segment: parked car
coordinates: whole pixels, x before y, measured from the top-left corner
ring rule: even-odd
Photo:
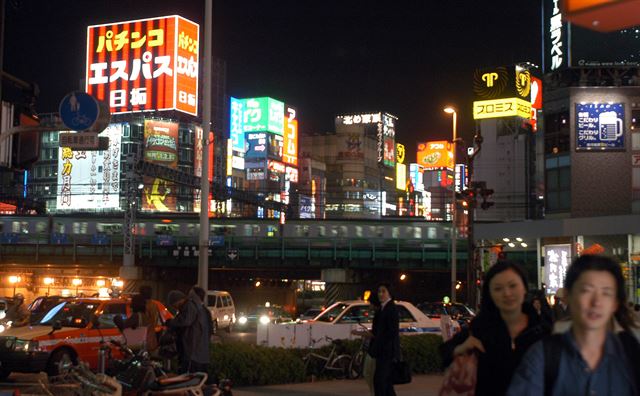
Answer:
[[[337,302],[326,309],[316,317],[309,322],[313,324],[362,324],[370,328],[375,313],[375,309],[368,301],[356,300],[354,301],[347,301]],[[400,329],[400,333],[440,333],[440,323],[438,319],[428,317],[411,303],[403,301],[395,301],[399,315]]]
[[[475,312],[467,306],[461,303],[426,302],[418,304],[418,308],[426,315],[430,318],[439,319],[443,315],[447,315],[451,316],[452,320],[457,321],[461,326],[468,325],[475,316]]]
[[[62,301],[47,312],[37,325],[13,327],[0,334],[0,380],[8,377],[11,372],[24,372],[31,373],[45,371],[50,375],[57,375],[69,364],[75,364],[81,360],[89,364],[90,368],[97,369],[98,361],[98,353],[101,341],[107,342],[112,339],[126,341],[113,322],[114,317],[119,315],[125,317],[131,314],[131,300],[124,298],[99,299],[95,298],[77,298],[66,301]],[[159,321],[156,325],[157,332],[162,329],[166,321],[173,316],[160,302],[153,300],[159,310]],[[115,359],[121,357],[118,348],[113,348],[112,353]]]
[[[237,327],[243,330],[256,329],[259,324],[266,325],[270,323],[278,324],[292,322],[293,320],[292,316],[285,311],[281,306],[274,305],[268,304],[257,306],[245,314],[241,313],[238,318]]]
[[[218,329],[225,329],[230,333],[236,321],[235,305],[230,293],[223,291],[208,291],[206,304],[212,315],[213,334],[217,333]]]
[[[311,308],[307,310],[304,313],[299,316],[298,321],[303,322],[313,319],[319,315],[323,310],[322,308]]]
[[[49,310],[63,301],[67,301],[72,299],[71,297],[53,296],[39,296],[27,307],[30,312],[30,325],[37,325]]]

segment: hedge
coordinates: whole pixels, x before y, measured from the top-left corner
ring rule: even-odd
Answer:
[[[242,386],[280,384],[301,382],[306,381],[302,357],[308,353],[309,349],[289,349],[258,346],[237,341],[231,341],[220,344],[215,344],[211,346],[210,375],[214,378],[230,378],[235,385]],[[437,347],[443,342],[440,336],[428,334],[401,337],[401,345],[404,359],[408,361],[414,373],[418,374],[435,373],[441,371],[441,358]],[[344,340],[345,352],[353,355],[360,347],[360,341],[352,341]],[[318,350],[320,354],[328,355],[332,346],[326,346]]]

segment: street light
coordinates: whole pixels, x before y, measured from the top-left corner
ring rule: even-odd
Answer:
[[[72,283],[76,288],[76,298],[78,295],[78,291],[79,287],[82,283],[82,280],[78,278],[74,278],[73,280],[72,278]]]
[[[51,285],[55,282],[54,278],[49,277],[45,277],[43,280],[44,285],[48,286],[47,287],[47,297],[50,293],[50,289]]]
[[[402,281],[406,280],[407,276],[407,275],[403,273],[403,274],[400,275],[400,280]]]
[[[456,230],[456,193],[455,189],[456,183],[456,176],[455,172],[456,160],[457,121],[457,112],[453,107],[449,106],[443,109],[445,113],[452,115],[452,137],[453,165],[453,183],[452,187],[451,210],[452,225],[451,230],[451,293],[453,301],[456,302],[457,268],[457,250],[456,241],[457,243]]]

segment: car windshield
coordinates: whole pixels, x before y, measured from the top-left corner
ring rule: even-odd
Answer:
[[[52,325],[58,321],[59,321],[63,327],[73,327],[80,328],[85,327],[90,320],[92,314],[95,312],[98,307],[98,303],[82,302],[63,302],[50,309],[40,322],[40,325]]]
[[[315,321],[332,323],[349,305],[347,304],[342,304],[338,303],[324,311],[321,315],[315,318]]]

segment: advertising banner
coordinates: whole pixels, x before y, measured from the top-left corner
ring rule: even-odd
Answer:
[[[60,147],[58,151],[58,164],[57,197],[56,208],[60,210],[69,209],[107,209],[120,207],[120,176],[121,140],[123,124],[111,124],[98,136],[109,137],[109,150],[93,151],[74,151],[67,147]]]
[[[530,101],[531,93],[531,76],[529,70],[517,65],[511,65],[492,68],[477,69],[474,73],[473,84],[473,88],[475,100],[487,100],[498,99],[517,98]]]
[[[363,145],[362,141],[363,137],[361,134],[355,133],[351,133],[346,135],[341,135],[337,138],[339,139],[338,143],[339,145],[338,150],[338,160],[363,160],[364,158]]]
[[[149,162],[177,169],[178,159],[178,123],[172,122],[153,120],[145,120],[144,127],[144,159]],[[162,211],[176,211],[176,189],[173,183],[160,178],[144,176],[143,181],[144,186],[143,193],[143,201],[142,208],[145,210]]]
[[[405,190],[407,186],[407,168],[406,164],[398,163],[396,165],[396,188],[399,190]]]
[[[247,143],[247,150],[245,156],[248,159],[259,158],[263,159],[267,157],[267,132],[260,132],[258,133],[245,133],[245,139]]]
[[[287,107],[287,113],[285,117],[284,130],[284,150],[282,156],[282,161],[290,165],[297,166],[298,162],[298,123],[296,110],[290,107]]]
[[[611,104],[603,103],[591,103],[587,104],[576,104],[576,150],[599,150],[603,151],[624,150],[624,105],[620,103]]]
[[[418,163],[426,169],[448,168],[453,169],[453,154],[451,144],[446,140],[444,141],[433,141],[419,144],[418,147],[417,157]]]
[[[86,92],[95,97],[108,103],[112,114],[138,111],[161,110],[177,110],[196,116],[198,107],[199,37],[199,25],[179,16],[169,16],[89,26],[87,32],[86,77]]]
[[[262,97],[256,98],[242,99],[243,103],[243,110],[242,126],[244,132],[262,132],[267,131],[275,133],[282,136],[284,132],[284,120],[285,114],[284,103],[268,97]]]
[[[310,219],[315,218],[315,206],[313,203],[313,198],[305,195],[299,195],[299,205],[300,211],[299,215],[301,219]]]
[[[563,244],[559,245],[547,245],[544,247],[545,251],[545,278],[546,289],[548,294],[555,294],[559,288],[563,288],[566,272],[568,267],[571,262],[571,254],[572,256],[571,244]]]
[[[267,133],[268,141],[268,147],[267,154],[269,158],[274,159],[279,161],[283,159],[284,143],[284,137],[273,133]]]
[[[413,162],[409,167],[409,175],[411,182],[414,187],[415,191],[424,191],[423,172],[424,170],[422,166]]]
[[[506,99],[485,100],[479,101],[474,101],[473,106],[473,115],[474,119],[484,119],[493,118],[512,117],[516,116],[526,119],[530,119],[532,106],[529,100],[525,100],[518,98],[508,98]]]
[[[194,176],[201,177],[202,173],[203,151],[202,152],[203,145],[202,141],[203,135],[203,130],[201,126],[196,126],[195,129],[194,154]],[[214,136],[213,132],[210,132],[209,137],[209,156],[208,167],[209,171],[208,176],[210,182],[213,181],[214,163]],[[194,212],[200,212],[200,189],[194,189]]]
[[[244,154],[246,149],[245,146],[245,136],[242,122],[244,101],[242,100],[231,97],[230,102],[230,138],[232,141],[232,147],[233,151],[237,151],[239,153]]]

